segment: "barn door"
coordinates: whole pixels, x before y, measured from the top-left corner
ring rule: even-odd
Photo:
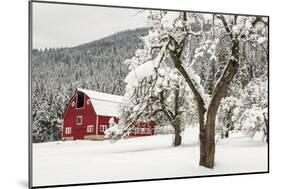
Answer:
[[[82,139],[84,138],[83,127],[83,116],[81,115],[77,115],[76,118],[75,134],[74,140],[75,139]]]
[[[80,127],[78,129],[78,139],[83,139],[84,138],[83,133],[83,129],[84,128]]]
[[[76,126],[74,137],[75,140],[84,139],[83,132],[83,128],[80,126]]]

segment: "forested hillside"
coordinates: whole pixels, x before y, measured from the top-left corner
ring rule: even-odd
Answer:
[[[43,142],[56,140],[60,140],[60,126],[62,117],[68,102],[77,87],[86,88],[102,92],[120,95],[124,94],[125,86],[124,79],[128,73],[128,67],[123,63],[125,59],[132,57],[137,49],[143,47],[141,36],[147,35],[149,29],[141,28],[142,29],[130,30],[120,32],[105,38],[95,41],[70,48],[40,49],[33,49],[32,54],[31,73],[32,71],[32,116],[33,142]]]

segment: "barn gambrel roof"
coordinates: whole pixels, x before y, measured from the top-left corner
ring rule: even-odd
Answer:
[[[124,104],[124,97],[122,96],[115,95],[104,93],[94,91],[85,89],[77,88],[77,91],[79,91],[83,93],[89,97],[93,106],[95,110],[97,115],[107,116],[111,116],[118,117],[119,113],[120,106],[123,102]]]

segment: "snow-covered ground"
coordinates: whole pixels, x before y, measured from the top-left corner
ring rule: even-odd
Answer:
[[[85,183],[101,182],[125,180],[177,177],[207,175],[237,173],[267,171],[267,144],[261,141],[259,136],[253,139],[236,134],[225,140],[220,140],[217,144],[215,162],[215,166],[212,170],[198,166],[199,159],[198,128],[186,129],[183,139],[183,145],[179,147],[172,147],[172,135],[162,135],[127,139],[112,143],[108,141],[74,141],[33,144],[33,186]]]

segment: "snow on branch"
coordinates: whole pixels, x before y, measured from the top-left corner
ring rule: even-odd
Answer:
[[[194,86],[200,95],[203,100],[205,104],[205,108],[207,109],[209,102],[209,98],[210,98],[208,94],[205,93],[204,88],[201,84],[201,80],[199,76],[193,72],[192,68],[187,68],[186,71],[188,75],[193,83]]]
[[[176,24],[180,24],[177,22],[180,15],[180,13],[178,12],[170,11],[166,13],[162,19],[161,22],[164,29],[170,30],[174,29]]]
[[[232,39],[233,37],[232,32],[229,25],[226,20],[224,16],[222,15],[216,15],[217,18],[221,20],[224,26],[226,31],[230,36]]]
[[[135,88],[142,79],[143,81],[143,78],[147,77],[153,74],[155,66],[155,65],[154,61],[150,60],[140,65],[130,72],[129,73],[125,79],[124,81],[129,85],[131,86],[135,86]]]
[[[124,81],[130,86],[133,87],[137,87],[139,82],[143,80],[143,79],[152,75],[153,75],[154,71],[158,68],[164,57],[164,51],[162,51],[155,59],[146,61],[146,62],[136,67],[135,69],[131,70],[127,76]]]

